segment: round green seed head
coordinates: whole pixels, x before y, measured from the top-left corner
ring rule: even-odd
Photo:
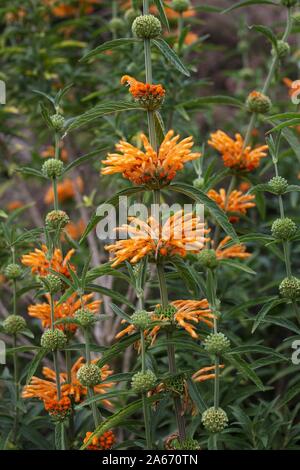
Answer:
[[[124,17],[125,21],[127,21],[131,26],[133,22],[139,15],[140,17],[140,11],[134,9],[132,8],[128,8],[130,9],[126,10]]]
[[[172,321],[177,310],[173,305],[169,304],[166,308],[164,308],[160,305],[156,307],[154,312],[157,316],[167,320]]]
[[[279,240],[288,240],[294,236],[297,231],[297,226],[290,218],[286,218],[282,219],[279,218],[274,221],[272,225],[271,231],[273,237]]]
[[[143,310],[141,310],[134,313],[131,318],[132,324],[137,328],[141,330],[146,330],[149,326],[151,322],[151,319],[147,311]]]
[[[64,165],[62,161],[52,158],[48,159],[42,166],[42,173],[47,177],[51,179],[57,178],[61,176],[63,171]]]
[[[81,366],[77,373],[77,378],[82,385],[88,387],[92,387],[98,385],[101,381],[101,369],[95,364],[86,364],[82,366]]]
[[[204,341],[204,348],[209,354],[216,355],[220,355],[224,353],[229,350],[230,346],[230,342],[228,338],[222,333],[213,333],[209,335],[208,335]]]
[[[167,390],[177,394],[179,395],[183,395],[185,390],[185,386],[186,380],[185,374],[177,374],[175,375],[167,378],[164,382],[165,385]]]
[[[50,212],[46,215],[46,217],[45,222],[48,228],[52,229],[63,228],[70,222],[69,216],[67,215],[65,211],[59,210],[54,210]]]
[[[175,11],[179,13],[183,13],[189,9],[191,5],[190,1],[188,0],[173,0],[170,6]]]
[[[281,4],[284,6],[288,7],[289,8],[295,6],[298,2],[298,0],[281,0]]]
[[[82,328],[88,328],[93,326],[97,320],[94,313],[89,310],[90,309],[83,308],[78,310],[74,313],[74,318],[79,321]]]
[[[4,273],[7,278],[10,279],[14,280],[19,278],[21,276],[22,272],[22,267],[19,265],[15,263],[11,263],[13,264],[9,264],[5,269]]]
[[[173,446],[175,450],[200,450],[201,448],[198,441],[194,439],[190,438],[188,438],[180,442],[179,441],[178,439],[174,441],[173,442]]]
[[[132,378],[131,385],[132,390],[136,393],[143,393],[148,391],[154,388],[156,381],[157,380],[155,375],[151,370],[147,370],[145,373],[141,372],[136,373]]]
[[[278,40],[277,42],[277,46],[276,50],[274,47],[272,50],[272,55],[276,55],[281,59],[282,59],[290,54],[290,46],[287,42],[280,40]]]
[[[132,30],[133,34],[139,38],[144,39],[152,39],[156,38],[161,35],[162,31],[161,23],[160,23],[159,19],[154,16],[150,14],[148,15],[141,15],[137,17],[134,21],[132,25]]]
[[[115,33],[119,33],[123,31],[125,26],[125,25],[124,21],[120,18],[112,18],[109,23],[109,27],[110,31],[114,32]]]
[[[246,101],[246,105],[249,111],[253,113],[256,113],[265,114],[269,112],[272,106],[272,103],[269,97],[262,93],[257,91],[252,91],[248,96]]]
[[[280,176],[274,176],[268,183],[268,184],[274,192],[275,194],[279,195],[284,194],[288,187],[288,181],[284,178]]]
[[[17,315],[10,315],[4,320],[3,325],[2,324],[5,333],[11,335],[15,335],[23,331],[26,327],[26,323],[25,319],[21,316]]]
[[[63,284],[61,280],[58,276],[51,274],[46,275],[48,276],[42,277],[40,279],[42,284],[49,293],[54,294],[62,290]]]
[[[204,184],[204,178],[200,177],[193,180],[193,186],[197,189],[202,189]]]
[[[226,412],[221,408],[209,407],[202,415],[202,423],[206,430],[210,432],[211,433],[217,433],[223,431],[228,424],[228,418]]]
[[[216,254],[214,250],[212,249],[203,249],[197,256],[198,261],[203,267],[211,269],[215,269],[217,266],[218,262]]]
[[[65,120],[63,116],[59,114],[55,114],[50,117],[50,120],[54,129],[58,131],[62,130],[64,127]]]
[[[67,339],[63,331],[62,331],[58,329],[51,330],[49,329],[44,332],[41,338],[41,347],[47,350],[52,351],[64,348],[67,342]]]
[[[281,296],[288,299],[294,300],[300,297],[300,281],[298,278],[294,277],[286,277],[281,283],[279,287],[279,291]]]

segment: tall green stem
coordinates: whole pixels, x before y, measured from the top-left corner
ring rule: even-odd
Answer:
[[[152,446],[151,430],[150,423],[151,422],[150,415],[150,411],[149,404],[147,401],[147,397],[146,393],[143,393],[142,396],[143,408],[145,431],[147,450],[151,450]],[[141,353],[141,358],[142,372],[145,373],[146,371],[146,358],[145,351],[146,353],[145,342],[144,331],[140,331]]]
[[[58,355],[57,351],[53,351],[53,359],[54,369],[56,377],[57,391],[58,400],[62,399],[61,398],[61,388],[59,371],[58,360]],[[54,331],[55,315],[55,310],[54,299],[52,294],[50,294],[50,322],[51,330]]]
[[[18,356],[16,352],[13,353],[14,375],[15,399],[15,411],[14,415],[13,434],[13,442],[16,442],[18,428],[19,416],[19,406],[20,392],[19,377],[18,360]],[[13,348],[15,349],[17,346],[17,342],[16,335],[14,335],[13,338]]]
[[[90,344],[90,339],[89,330],[86,328],[84,329],[85,347],[86,363],[89,365],[91,363]],[[95,428],[98,426],[101,421],[101,416],[97,406],[95,402],[91,402],[91,409],[93,417]],[[88,394],[89,398],[93,398],[94,396],[94,391],[93,387],[88,387]]]

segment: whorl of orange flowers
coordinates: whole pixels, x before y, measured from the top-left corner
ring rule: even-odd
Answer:
[[[30,384],[25,386],[22,393],[22,398],[37,398],[43,401],[46,407],[49,400],[57,400],[57,395],[56,376],[55,371],[47,367],[43,367],[42,373],[45,379],[42,379],[34,376],[31,380]],[[76,404],[80,402],[87,396],[87,388],[81,385],[77,378],[77,373],[79,369],[85,362],[84,358],[80,357],[71,368],[71,383],[68,384],[67,373],[60,373],[61,393],[63,397],[68,397],[73,399]],[[112,382],[105,382],[95,386],[93,391],[97,394],[103,394],[115,384]],[[101,369],[101,375],[102,381],[105,381],[113,372],[108,365],[104,365]],[[112,404],[109,400],[105,399],[101,402],[106,406],[111,408]],[[97,361],[91,361],[94,363]]]
[[[119,233],[123,233],[131,238],[119,240],[114,244],[105,246],[105,249],[109,251],[114,256],[112,266],[116,266],[126,260],[134,264],[147,255],[152,255],[156,259],[160,256],[173,256],[178,255],[182,257],[186,256],[187,252],[199,252],[204,246],[206,240],[204,235],[208,232],[199,218],[191,213],[185,214],[180,210],[173,215],[161,226],[159,222],[152,216],[145,222],[137,218],[129,218],[130,225],[126,224],[116,229]]]
[[[254,202],[255,196],[251,195],[244,194],[240,191],[234,190],[227,196],[226,190],[223,188],[221,188],[218,193],[216,190],[212,189],[206,194],[217,203],[221,209],[226,210],[226,212],[231,212],[236,213],[244,216],[249,208],[256,207]],[[233,222],[238,220],[238,217],[231,216],[230,219]]]
[[[174,131],[170,130],[166,135],[160,147],[158,153],[153,149],[146,136],[142,133],[141,137],[145,151],[140,150],[129,143],[125,141],[120,141],[116,146],[118,153],[108,154],[108,158],[102,162],[106,167],[102,169],[102,174],[107,175],[121,173],[124,178],[128,179],[135,184],[145,184],[153,188],[158,188],[167,184],[175,177],[177,172],[183,169],[185,163],[200,157],[201,153],[192,153],[191,150],[194,144],[192,136],[188,137],[179,142],[180,135],[174,136]]]
[[[64,258],[61,251],[58,247],[54,251],[51,258],[49,260],[48,253],[48,248],[43,244],[41,249],[35,249],[34,251],[22,256],[21,261],[24,266],[30,267],[33,274],[37,274],[41,276],[47,276],[50,272],[50,268],[57,272],[69,277],[70,275],[68,264],[73,271],[75,268],[73,265],[69,264],[71,258],[75,251],[74,249],[69,250]]]
[[[199,370],[195,373],[193,374],[192,378],[194,382],[202,382],[216,378],[215,377],[215,370],[216,366],[214,365],[212,366],[204,367]],[[224,368],[224,365],[220,363],[219,368]]]
[[[166,318],[155,311],[150,313],[150,317],[153,322],[161,321],[162,322],[171,321],[175,323],[177,327],[182,328],[194,338],[198,338],[198,335],[196,331],[196,325],[201,322],[205,324],[212,329],[214,316],[211,312],[207,299],[203,299],[201,300],[178,300],[171,302],[171,306],[175,307],[175,311],[172,319]],[[145,337],[149,337],[151,340],[151,344],[154,344],[158,334],[163,325],[155,325],[155,326],[145,331]],[[129,335],[137,331],[134,325],[131,324],[127,326],[116,335],[116,339],[119,339],[127,334]],[[127,320],[122,320],[123,325]]]
[[[69,414],[71,410],[71,401],[69,397],[65,396],[59,400],[54,399],[50,399],[44,400],[44,404],[45,410],[49,413],[51,417],[55,419],[64,420]]]
[[[142,106],[150,110],[154,110],[160,107],[163,101],[165,94],[165,89],[160,84],[156,85],[147,83],[140,82],[130,76],[126,75],[121,78],[121,84],[129,84],[129,91],[135,100],[139,102]]]
[[[93,451],[102,450],[110,450],[116,441],[116,439],[114,434],[111,430],[104,433],[100,436],[95,436],[90,440],[90,436],[91,437],[93,433],[91,432],[87,432],[85,437],[84,440],[84,444],[85,444],[90,441],[91,442],[87,445],[86,449],[89,450],[95,450]]]
[[[226,236],[219,244],[215,251],[217,259],[228,259],[233,258],[246,259],[248,258],[252,255],[246,251],[247,249],[245,245],[243,244],[236,244],[232,246],[226,247],[226,246],[231,240],[230,236]]]
[[[261,158],[266,157],[267,155],[268,145],[263,145],[252,149],[249,145],[244,148],[244,138],[239,134],[235,134],[235,141],[222,131],[218,130],[217,132],[211,134],[211,138],[208,142],[210,146],[214,148],[222,154],[223,161],[225,166],[231,168],[239,170],[251,171],[255,169],[259,166]]]
[[[101,0],[78,0],[76,5],[72,5],[67,3],[61,2],[58,0],[43,0],[44,4],[50,8],[53,15],[59,18],[63,18],[71,16],[75,16],[81,13],[88,14],[92,13],[94,10],[93,4],[97,4],[101,3]]]
[[[63,181],[57,184],[57,188],[58,198],[59,202],[63,202],[74,197],[77,189],[80,192],[82,192],[84,187],[82,178],[79,176],[73,180],[69,178],[64,179]],[[44,202],[47,204],[52,204],[54,201],[54,196],[53,187],[51,186],[47,191],[44,198]]]
[[[55,321],[60,319],[69,318],[73,318],[76,311],[81,308],[81,304],[87,309],[94,313],[98,313],[102,300],[89,301],[93,298],[93,293],[82,296],[82,303],[77,293],[73,293],[66,301],[60,304],[55,301],[54,310],[54,317]],[[28,312],[29,316],[39,319],[42,323],[43,328],[47,328],[51,326],[51,318],[50,297],[47,293],[46,297],[48,302],[46,302],[28,306]],[[77,324],[68,323],[66,324],[57,324],[56,327],[66,332],[74,333],[77,329]]]

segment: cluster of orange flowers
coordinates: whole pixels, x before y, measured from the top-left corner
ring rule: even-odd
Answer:
[[[174,136],[174,131],[170,130],[166,135],[160,147],[158,153],[153,149],[146,136],[142,133],[141,138],[145,151],[143,151],[129,143],[125,141],[121,141],[115,147],[121,153],[108,154],[108,158],[102,162],[106,167],[102,169],[102,174],[107,175],[121,173],[124,178],[128,179],[135,184],[145,184],[154,187],[160,187],[169,183],[175,177],[177,172],[183,169],[185,163],[200,157],[201,153],[197,152],[193,153],[191,149],[194,143],[192,137],[188,137],[179,142],[179,135]]]
[[[208,195],[211,199],[215,201],[221,209],[229,213],[233,213],[241,215],[246,215],[248,209],[254,207],[255,207],[255,196],[253,195],[244,194],[243,192],[238,190],[234,190],[227,194],[225,189],[223,188],[217,191],[213,189],[209,190]],[[229,218],[231,222],[235,222],[239,220],[239,217],[234,215]]]
[[[47,367],[43,367],[42,373],[45,378],[32,377],[30,384],[25,386],[22,393],[22,398],[38,398],[44,402],[45,408],[49,406],[54,410],[56,405],[58,410],[60,406],[66,403],[61,404],[58,399],[57,394],[57,389],[56,376],[54,371]],[[67,372],[60,373],[61,395],[70,399],[75,403],[79,403],[84,400],[87,394],[87,388],[82,385],[77,378],[77,372],[84,363],[84,358],[80,357],[74,364],[71,369],[71,381],[68,383]],[[105,393],[115,384],[112,382],[103,382],[114,373],[107,364],[101,368],[101,373],[102,383],[94,387],[94,392],[100,395]],[[108,399],[104,399],[102,402],[107,408],[112,408],[112,404]]]
[[[129,91],[136,100],[153,98],[154,99],[163,99],[165,95],[165,90],[161,84],[156,85],[137,81],[136,79],[128,75],[124,75],[121,79],[121,84],[129,84]]]
[[[93,433],[89,432],[86,433],[86,437],[84,439],[84,444],[88,443],[86,449],[91,450],[107,450],[111,449],[116,440],[114,433],[111,430],[104,433],[100,436],[94,436],[91,440],[91,437]]]
[[[179,211],[173,215],[162,225],[153,217],[149,217],[146,223],[141,220],[133,217],[129,219],[130,225],[125,224],[117,229],[117,232],[127,234],[130,238],[119,240],[114,244],[105,246],[105,249],[114,255],[112,267],[114,267],[127,260],[134,264],[147,255],[152,255],[156,259],[160,256],[173,256],[178,255],[182,257],[186,256],[187,252],[199,252],[207,241],[205,237],[208,231],[200,220],[198,216],[194,216],[192,213],[184,214],[183,211]]]
[[[65,3],[59,0],[43,0],[44,4],[49,7],[53,15],[59,18],[63,18],[71,16],[75,16],[81,13],[88,14],[93,13],[94,9],[94,5],[100,4],[102,0],[79,0],[73,5],[69,3]]]
[[[21,261],[23,265],[30,267],[33,274],[37,274],[41,276],[46,276],[50,273],[49,268],[67,277],[71,277],[70,276],[69,266],[73,271],[75,269],[74,265],[70,264],[70,260],[75,251],[74,249],[69,250],[64,258],[61,251],[59,248],[56,248],[50,257],[48,253],[48,248],[43,244],[41,249],[35,249],[34,251],[22,256]]]
[[[55,301],[54,304],[54,319],[55,321],[66,318],[73,318],[76,311],[82,307],[94,313],[97,313],[102,302],[101,300],[96,300],[90,301],[93,297],[93,293],[85,295],[80,299],[76,293],[74,293],[69,296],[65,302],[60,303]],[[50,297],[47,293],[46,296],[47,302],[35,304],[28,307],[28,312],[29,316],[39,319],[42,323],[42,328],[49,328],[51,325],[51,316]],[[75,333],[78,325],[70,323],[56,324],[57,328],[62,330],[66,333]]]

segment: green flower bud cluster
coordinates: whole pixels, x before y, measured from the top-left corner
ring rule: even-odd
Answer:
[[[22,267],[19,265],[15,263],[11,263],[13,264],[10,264],[6,267],[4,272],[5,276],[9,279],[15,280],[19,278],[21,276],[22,272]]]
[[[201,448],[198,441],[194,439],[190,438],[188,438],[179,443],[178,439],[174,441],[173,442],[173,446],[175,450],[200,450]]]
[[[170,304],[165,308],[164,308],[161,306],[160,305],[156,307],[154,312],[158,317],[171,321],[173,320],[174,316],[177,311],[176,307]]]
[[[79,321],[82,328],[89,328],[93,326],[97,320],[94,313],[88,309],[84,308],[80,308],[82,309],[77,310],[74,315],[75,320]]]
[[[175,375],[167,378],[164,382],[166,389],[170,391],[179,395],[183,395],[183,394],[185,390],[185,378],[186,380],[185,374],[177,374]]]
[[[145,371],[147,372],[138,372],[132,377],[131,386],[132,390],[137,394],[146,392],[154,388],[156,381],[157,380],[155,374],[150,370]]]
[[[42,167],[42,173],[47,177],[51,179],[59,178],[62,175],[64,166],[63,162],[59,160],[52,158],[46,160]]]
[[[218,263],[217,257],[214,249],[204,249],[197,255],[197,259],[200,264],[205,268],[211,269],[215,269],[217,267]]]
[[[58,276],[52,274],[48,274],[48,275],[44,277],[40,277],[41,283],[50,294],[54,294],[62,290],[63,284],[61,280]]]
[[[297,231],[297,225],[289,218],[284,218],[282,219],[278,218],[273,222],[271,230],[272,234],[273,237],[279,240],[288,240],[294,236]]]
[[[45,222],[48,228],[51,229],[64,228],[70,221],[69,217],[68,216],[65,211],[59,210],[54,210],[50,212],[46,215],[46,217]]]
[[[131,317],[132,324],[137,328],[144,331],[145,330],[148,328],[151,322],[151,318],[148,313],[148,312],[144,310],[139,310],[141,311],[136,311]]]
[[[115,33],[121,33],[124,29],[125,25],[124,21],[120,18],[115,17],[117,18],[112,18],[109,23],[109,27],[110,31],[114,32]]]
[[[278,195],[282,195],[287,189],[289,185],[288,186],[288,181],[284,178],[280,176],[274,176],[268,183],[268,184],[274,193]]]
[[[300,297],[300,281],[298,278],[294,277],[287,277],[281,281],[279,288],[279,291],[281,296],[288,299],[294,300]]]
[[[9,315],[4,321],[2,325],[5,333],[11,335],[16,335],[26,329],[26,323],[25,319],[21,316],[17,315]]]
[[[64,128],[65,120],[63,116],[59,114],[55,114],[50,117],[50,120],[53,127],[56,131],[60,131]]]
[[[162,28],[160,20],[153,15],[149,14],[150,15],[141,15],[137,17],[134,21],[132,25],[132,30],[133,34],[139,38],[144,39],[152,39],[156,38],[162,34]]]
[[[226,412],[221,408],[209,407],[202,415],[202,423],[205,429],[211,433],[217,433],[223,431],[228,424],[228,418]]]
[[[290,54],[290,47],[289,43],[282,40],[278,40],[276,44],[276,48],[273,47],[272,51],[272,55],[275,56],[277,55],[281,60]]]
[[[246,101],[246,105],[249,111],[253,113],[256,113],[265,114],[269,112],[272,106],[272,103],[269,97],[262,93],[257,91],[252,91],[249,95]]]
[[[173,0],[170,6],[175,11],[179,13],[183,13],[189,9],[191,5],[190,1],[188,0]]]
[[[197,189],[202,189],[204,184],[204,179],[203,177],[199,177],[193,180],[193,186]]]
[[[101,371],[99,367],[95,364],[86,364],[82,366],[81,366],[77,373],[77,378],[82,385],[88,387],[92,387],[98,385],[101,381]]]
[[[217,333],[213,333],[207,336],[204,341],[204,348],[209,354],[216,355],[221,355],[230,349],[230,343],[229,339],[222,333],[221,332]]]
[[[63,331],[62,331],[58,329],[51,330],[49,329],[44,332],[41,338],[41,344],[42,348],[47,349],[45,350],[53,351],[64,348],[67,342],[67,339]]]

